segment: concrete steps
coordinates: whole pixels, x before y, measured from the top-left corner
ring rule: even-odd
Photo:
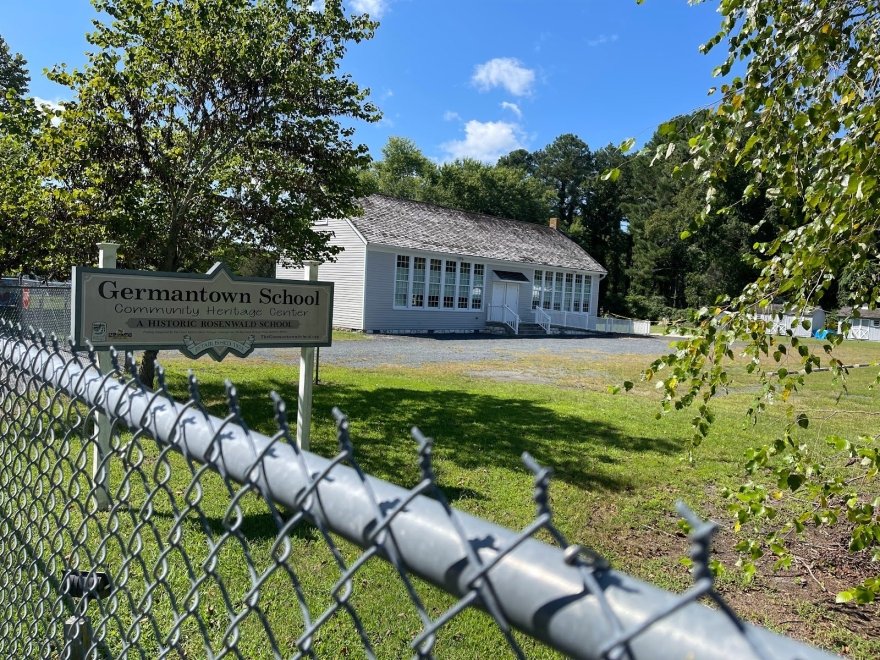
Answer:
[[[548,336],[543,327],[537,324],[529,323],[521,323],[519,326],[519,336]]]
[[[487,328],[498,334],[503,334],[508,336],[531,337],[548,337],[571,336],[595,336],[596,332],[572,328],[562,328],[554,327],[552,333],[546,333],[543,327],[535,323],[520,323],[518,335],[514,335],[513,330],[505,324],[498,322],[487,322]]]

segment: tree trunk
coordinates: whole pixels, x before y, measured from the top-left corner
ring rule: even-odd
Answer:
[[[175,210],[176,206],[172,204],[172,224],[169,236],[169,240],[166,246],[164,268],[165,271],[174,271],[178,260],[177,249],[177,241],[180,234],[180,226],[176,218]],[[155,372],[156,363],[159,351],[150,349],[143,352],[138,372],[138,376],[142,384],[150,389],[154,389],[155,385]]]
[[[141,382],[148,388],[153,389],[155,384],[155,366],[159,351],[157,350],[145,350],[142,356],[138,372],[138,376]]]

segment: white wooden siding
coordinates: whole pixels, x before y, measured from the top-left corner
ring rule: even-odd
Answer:
[[[846,339],[857,340],[880,341],[880,327],[874,326],[878,319],[860,318],[852,318],[850,321],[851,326],[846,335]],[[839,333],[841,330],[842,322],[838,328]]]
[[[482,310],[416,309],[393,309],[395,254],[415,254],[429,258],[443,255],[402,250],[395,252],[377,250],[370,247],[367,251],[366,290],[363,309],[363,330],[368,331],[388,331],[393,330],[423,332],[434,330],[449,330],[468,331],[479,330],[485,327],[486,320],[487,296],[483,296],[483,306]],[[485,263],[477,259],[467,259],[474,263]],[[487,265],[487,278],[490,272]]]
[[[344,249],[337,255],[335,262],[321,264],[319,271],[319,280],[335,282],[334,295],[333,326],[343,328],[364,330],[364,291],[366,260],[366,245],[361,237],[347,220],[330,219],[327,224],[313,227],[318,231],[332,231],[335,237],[330,242]],[[299,280],[303,279],[303,268],[283,268],[279,263],[276,267],[276,277],[281,278]]]
[[[824,329],[825,321],[825,311],[818,308],[807,315],[798,314],[793,311],[784,311],[781,317],[778,312],[765,311],[760,313],[751,314],[750,318],[767,322],[767,334],[786,336],[790,330],[794,337],[806,338],[813,336],[814,331]],[[802,326],[805,320],[808,325],[807,329]]]
[[[534,267],[508,262],[482,260],[475,258],[370,245],[367,250],[366,261],[366,286],[364,304],[363,329],[367,331],[410,331],[417,332],[440,331],[477,331],[485,328],[494,283],[498,281],[492,270],[502,270],[522,273],[529,280],[519,284],[519,315],[523,323],[534,323],[534,313],[531,308],[534,274]],[[483,306],[481,310],[452,310],[444,308],[428,309],[393,309],[396,254],[433,258],[459,258],[466,261],[485,264]],[[589,320],[584,319],[586,328],[595,324],[600,277],[596,274],[583,273],[585,277],[592,277],[592,284]],[[557,268],[561,272],[583,272]]]

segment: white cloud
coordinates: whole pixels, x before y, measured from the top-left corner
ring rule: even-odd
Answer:
[[[500,108],[508,110],[515,114],[517,118],[522,118],[522,112],[519,106],[515,103],[505,101],[500,104]]]
[[[53,101],[34,96],[33,99],[38,108],[47,112],[53,112],[62,110],[63,108],[59,100]],[[58,126],[61,122],[61,117],[53,117],[51,122],[54,126]]]
[[[530,93],[535,80],[535,72],[531,69],[524,67],[520,61],[514,58],[495,58],[476,66],[471,81],[480,91],[486,91],[495,87],[502,87],[515,96],[523,96]]]
[[[595,38],[587,41],[588,46],[593,47],[615,42],[619,40],[619,35],[615,33],[610,35],[602,34]]]
[[[388,7],[388,0],[351,0],[351,6],[354,11],[358,13],[367,14],[374,19],[380,19]]]
[[[495,162],[499,157],[524,146],[521,140],[522,130],[518,124],[503,121],[491,122],[482,122],[475,120],[471,120],[465,123],[465,139],[448,142],[440,146],[450,159],[470,158],[490,163]]]
[[[443,121],[457,121],[461,120],[460,114],[454,111],[446,110],[443,115]]]
[[[34,96],[33,99],[35,103],[39,108],[44,109],[51,111],[61,110],[62,108],[60,101],[56,100],[55,101],[49,100]]]

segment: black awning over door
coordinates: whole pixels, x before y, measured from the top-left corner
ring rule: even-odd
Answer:
[[[523,273],[512,271],[493,270],[493,272],[500,281],[511,282],[528,282],[530,281]]]

